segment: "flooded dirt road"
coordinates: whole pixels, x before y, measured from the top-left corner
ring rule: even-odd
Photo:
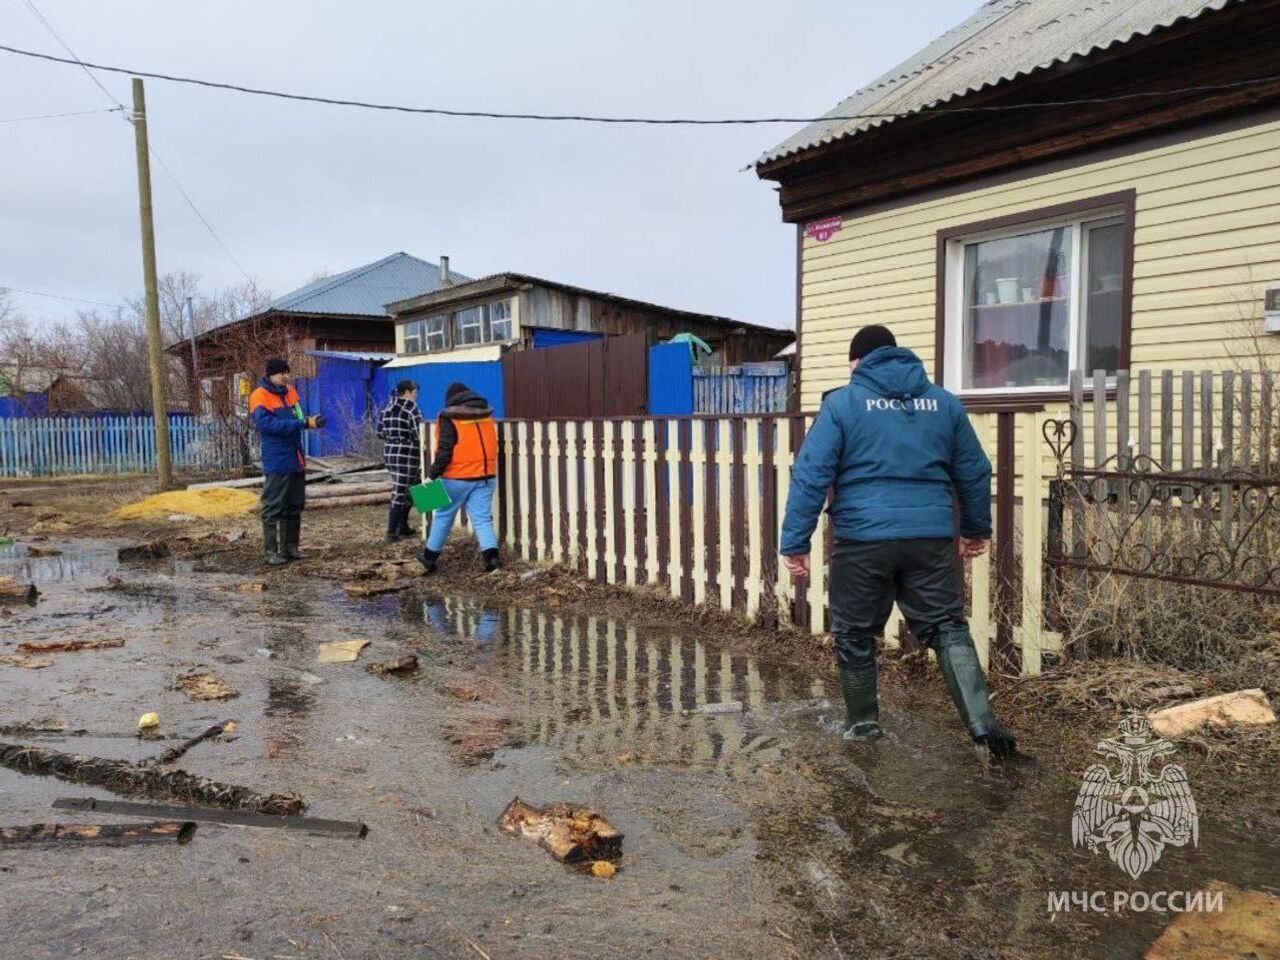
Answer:
[[[721,648],[713,638],[637,627],[624,622],[410,592],[352,601],[328,582],[257,591],[246,580],[186,563],[120,567],[114,542],[56,543],[60,556],[29,558],[20,546],[0,549],[0,574],[33,578],[44,594],[36,607],[9,607],[0,632],[0,657],[27,641],[122,638],[123,647],[50,654],[43,670],[0,664],[0,727],[29,723],[47,732],[6,733],[0,740],[104,757],[142,760],[172,744],[134,736],[138,716],[158,711],[162,736],[183,740],[222,720],[236,721],[235,739],[202,742],[177,764],[182,770],[266,792],[298,792],[314,816],[367,822],[363,841],[204,823],[188,845],[0,850],[0,956],[20,958],[592,958],[636,954],[669,957],[1138,958],[1170,916],[1049,915],[1050,890],[1199,889],[1213,878],[1251,887],[1277,884],[1274,851],[1231,823],[1204,823],[1199,848],[1173,850],[1135,886],[1107,861],[1070,847],[1070,809],[1080,782],[1046,767],[984,774],[948,709],[892,687],[885,692],[888,739],[851,745],[832,735],[831,678]],[[598,810],[626,834],[618,876],[602,881],[561,866],[534,844],[500,834],[494,820],[515,795],[537,805],[566,799]],[[0,824],[126,822],[126,818],[49,809],[56,797],[112,796],[105,791],[0,769]],[[173,686],[176,675],[195,668],[217,672],[240,696],[220,702],[194,701]],[[318,644],[355,638],[371,641],[356,663],[319,663]],[[413,678],[371,676],[366,664],[413,652],[421,664]]]

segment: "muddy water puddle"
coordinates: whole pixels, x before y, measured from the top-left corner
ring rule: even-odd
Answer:
[[[199,572],[190,565],[118,566],[113,543],[72,542],[58,558],[0,554],[0,575],[31,576],[44,592],[39,606],[12,609],[0,624],[0,656],[24,640],[121,636],[123,648],[50,655],[54,666],[36,671],[0,665],[0,725],[29,721],[47,729],[0,739],[138,761],[169,745],[132,735],[140,713],[156,710],[164,737],[187,737],[222,719],[237,721],[235,740],[200,744],[180,762],[183,770],[258,789],[299,791],[317,816],[368,821],[369,839],[355,843],[206,825],[188,847],[0,852],[0,884],[23,957],[66,956],[68,943],[93,956],[476,956],[468,940],[492,956],[596,957],[643,945],[663,956],[1132,957],[1150,942],[1167,917],[1048,917],[1048,891],[1132,887],[1108,862],[1071,849],[1068,824],[1078,781],[1034,769],[996,776],[982,772],[951,715],[919,706],[897,688],[885,691],[887,739],[876,744],[846,744],[827,732],[838,715],[831,679],[735,652],[706,638],[590,616],[406,594],[352,602],[327,582],[241,593],[242,578]],[[497,835],[493,820],[516,794],[535,804],[567,799],[597,808],[626,833],[621,873],[612,881],[592,881],[563,869],[533,845]],[[1267,851],[1221,824],[1203,824],[1200,848],[1171,851],[1143,882],[1148,888],[1197,889],[1213,877],[1248,886],[1276,880]],[[0,807],[8,824],[48,821],[53,798],[105,792],[0,769]],[[172,687],[177,673],[211,669],[239,692],[232,700],[198,703]],[[317,663],[319,643],[360,638],[371,641],[356,663]],[[416,678],[372,677],[366,664],[411,652],[420,658]]]

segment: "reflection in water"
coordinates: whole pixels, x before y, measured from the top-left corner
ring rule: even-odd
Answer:
[[[113,571],[118,568],[117,544],[89,541],[62,543],[43,543],[36,545],[37,549],[62,551],[56,555],[45,557],[30,557],[26,543],[15,543],[0,547],[0,575],[13,577],[19,580],[36,584],[68,582]]]
[[[268,680],[267,702],[263,712],[266,719],[264,735],[265,752],[268,758],[295,756],[303,741],[302,733],[302,721],[316,704],[315,695],[297,680],[289,677],[273,677]]]
[[[607,617],[560,615],[520,608],[493,610],[471,601],[449,598],[423,605],[424,619],[440,634],[493,646],[493,658],[514,688],[514,701],[526,704],[527,738],[536,742],[558,745],[569,751],[595,755],[637,752],[652,760],[687,763],[720,763],[729,761],[745,747],[756,746],[749,713],[697,714],[706,704],[740,701],[747,712],[761,710],[770,702],[824,697],[823,681],[796,676],[749,656],[713,648],[697,639],[645,632]]]

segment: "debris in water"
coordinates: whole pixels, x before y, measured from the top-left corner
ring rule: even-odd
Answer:
[[[199,519],[193,515],[182,513],[174,513],[168,515],[167,520],[174,523],[187,522],[192,522]]]
[[[353,583],[344,585],[344,590],[353,597],[368,597],[405,590],[413,585],[412,581],[403,582],[399,581],[382,581],[370,583]]]
[[[369,673],[379,675],[410,675],[418,671],[419,663],[417,656],[412,653],[404,656],[383,661],[371,663],[365,668]]]
[[[369,644],[368,640],[359,639],[348,641],[336,641],[319,644],[317,661],[321,663],[352,662],[356,660],[365,646]]]
[[[262,580],[251,580],[232,583],[220,584],[215,585],[215,589],[228,592],[259,593],[268,590],[268,584]]]
[[[738,701],[725,701],[705,704],[692,711],[685,711],[688,712],[710,715],[740,713],[744,711],[744,706],[742,702]]]
[[[1277,947],[1280,942],[1280,897],[1261,891],[1239,889],[1226,884],[1215,882],[1208,885],[1208,892],[1223,895],[1222,911],[1188,911],[1179,913],[1144,955],[1144,960],[1218,960],[1222,958],[1258,958],[1278,956]]]
[[[623,835],[602,816],[588,809],[565,803],[559,803],[540,809],[525,803],[517,797],[507,807],[498,820],[498,826],[503,832],[533,840],[562,862],[575,862],[585,860],[615,860],[621,856]]]
[[[41,669],[53,666],[55,661],[48,659],[17,655],[0,656],[0,663],[27,669]]]
[[[57,652],[76,652],[80,651],[123,647],[126,641],[121,638],[107,638],[96,640],[75,640],[20,643],[16,650],[21,654],[48,653]]]
[[[245,530],[240,529],[227,532],[225,535],[225,539],[227,543],[235,543],[244,538],[245,534]]]
[[[183,690],[192,700],[222,700],[238,697],[239,693],[214,673],[201,671],[195,671],[176,677],[175,688]]]
[[[211,739],[216,736],[232,732],[235,728],[233,721],[226,721],[211,726],[201,733],[168,750],[153,762],[157,765],[164,765],[180,758],[193,747],[206,740]]]
[[[260,657],[268,659],[272,658],[274,655],[272,651],[266,648],[257,648],[254,653]]]
[[[323,834],[361,838],[367,836],[368,828],[363,822],[294,816],[271,815],[224,810],[217,810],[83,798],[59,798],[52,804],[53,808],[92,812],[98,811],[107,813],[147,817],[169,817],[242,826],[295,829],[318,835]]]
[[[325,683],[325,679],[307,671],[302,671],[298,674],[298,678],[303,682],[309,685],[317,685]]]
[[[26,548],[28,557],[35,558],[45,558],[62,555],[62,551],[55,548],[41,548],[29,545]]]
[[[622,764],[629,764],[635,762],[635,754],[630,752],[626,752],[618,755],[616,758],[617,763]]]
[[[34,605],[40,593],[32,583],[20,583],[12,577],[0,577],[0,603],[9,602],[25,602]]]
[[[615,864],[606,860],[597,860],[591,864],[591,872],[594,877],[609,879],[615,876],[617,869]]]
[[[158,728],[160,724],[160,718],[158,713],[154,712],[149,712],[144,714],[139,718],[138,725],[138,730],[152,730]]]
[[[93,844],[114,846],[175,841],[180,844],[190,842],[198,826],[190,820],[139,824],[83,825],[48,824],[14,827],[0,827],[0,847],[29,846],[53,843],[65,843],[77,845]]]
[[[1207,725],[1213,727],[1246,726],[1276,724],[1277,718],[1264,691],[1256,688],[1243,690],[1186,703],[1153,712],[1148,715],[1153,731],[1161,737],[1178,737]]]
[[[120,793],[150,795],[192,803],[251,810],[263,813],[297,815],[307,808],[305,801],[295,794],[258,794],[248,788],[194,776],[180,770],[162,771],[119,760],[72,754],[15,744],[0,742],[0,764],[22,773],[53,776],[69,782],[99,785]]]
[[[259,505],[259,497],[251,492],[221,487],[207,489],[172,491],[156,494],[118,509],[110,516],[116,519],[157,519],[179,513],[198,518],[215,518],[239,516],[249,513]]]
[[[117,558],[118,562],[124,563],[166,558],[171,555],[171,549],[168,542],[160,540],[142,543],[120,548],[117,552]]]

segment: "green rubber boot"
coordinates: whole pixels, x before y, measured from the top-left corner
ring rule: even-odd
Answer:
[[[263,523],[263,542],[265,563],[271,566],[283,565],[287,562],[279,552],[279,540],[277,523]]]
[[[842,666],[840,673],[842,690],[847,712],[843,735],[844,739],[872,739],[884,736],[878,720],[877,677],[875,665],[868,667],[858,668]]]
[[[937,660],[949,693],[974,742],[988,750],[994,759],[1004,760],[1019,756],[1014,736],[997,723],[990,709],[988,689],[984,674],[971,640],[967,638],[963,641],[935,647]]]

